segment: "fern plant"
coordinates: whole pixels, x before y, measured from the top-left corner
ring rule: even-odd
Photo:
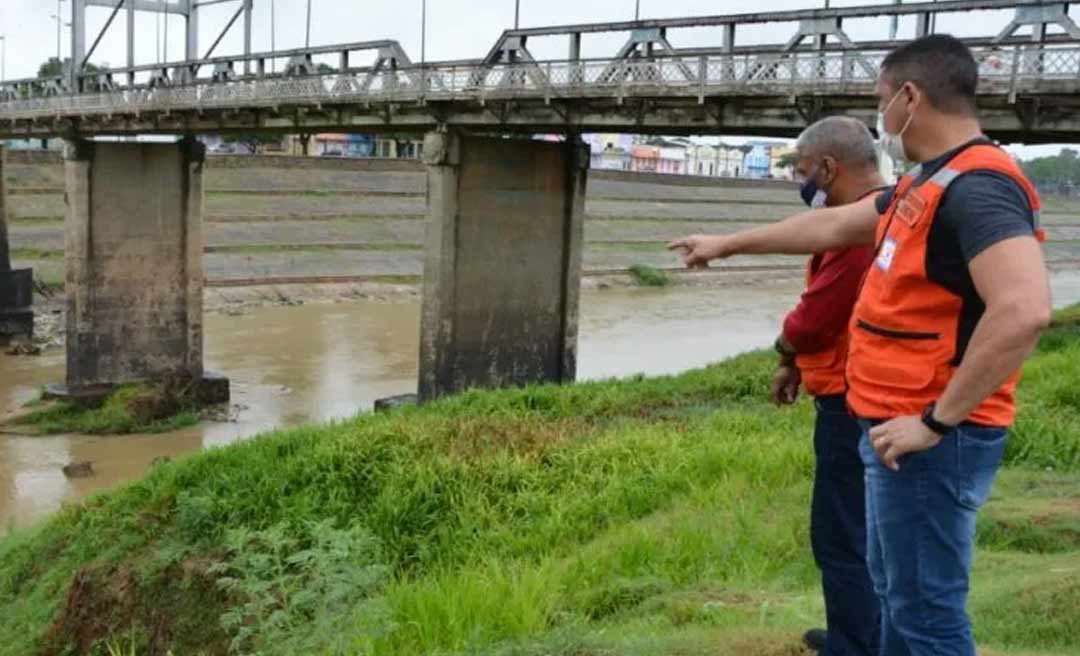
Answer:
[[[364,654],[378,638],[393,629],[388,612],[377,596],[388,574],[378,541],[362,527],[336,528],[328,521],[306,523],[299,531],[287,524],[279,524],[264,530],[237,529],[228,532],[225,539],[231,558],[213,568],[219,585],[236,599],[221,619],[230,636],[232,653],[270,656],[305,653],[336,654]],[[357,633],[368,637],[365,646],[356,644]]]

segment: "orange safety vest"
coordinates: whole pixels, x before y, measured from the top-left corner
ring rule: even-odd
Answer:
[[[803,386],[807,394],[817,397],[843,394],[846,389],[845,377],[846,357],[848,349],[848,335],[846,330],[831,346],[819,352],[796,355],[796,365],[800,372]],[[816,273],[813,268],[814,258],[812,257],[807,264],[807,286],[809,287]]]
[[[928,240],[938,206],[950,184],[962,174],[977,170],[1000,172],[1015,180],[1025,191],[1036,217],[1036,230],[1041,205],[1036,190],[1010,156],[992,144],[980,143],[966,147],[928,180],[915,186],[922,169],[918,166],[900,179],[891,202],[878,224],[878,254],[870,269],[852,316],[847,370],[848,404],[855,416],[870,419],[887,419],[920,414],[931,403],[939,400],[962,358],[958,344],[963,299],[928,278],[926,267]],[[1017,371],[970,415],[967,421],[990,426],[1010,426],[1015,418],[1015,389],[1021,373]],[[1040,241],[1044,239],[1042,231],[1037,232]]]

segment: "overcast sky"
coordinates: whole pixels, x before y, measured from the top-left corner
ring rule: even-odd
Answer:
[[[337,44],[387,38],[399,41],[414,60],[421,59],[421,0],[311,0],[313,17],[311,28],[311,45]],[[478,58],[486,54],[502,31],[514,25],[514,0],[428,0],[427,60]],[[6,36],[6,79],[34,76],[41,62],[57,55],[56,0],[0,0],[0,36]],[[522,27],[633,19],[636,0],[520,0]],[[760,0],[751,4],[734,0],[640,0],[642,18],[664,18],[764,10],[811,8],[822,4],[803,0]],[[156,14],[139,12],[136,25],[136,64],[183,59],[184,21],[180,16],[170,17],[164,38],[165,23]],[[277,50],[304,46],[307,0],[273,0],[276,27],[274,39]],[[941,18],[936,29],[962,36],[989,35],[997,32],[1010,20],[1010,12],[969,12]],[[237,0],[202,8],[200,22],[200,51],[204,53],[241,3]],[[126,64],[126,48],[122,16],[117,18],[91,60],[118,66]],[[736,40],[741,44],[786,42],[796,25],[773,25],[741,29]],[[271,50],[271,0],[255,0],[253,48],[257,51]],[[582,54],[587,57],[611,56],[625,40],[626,34],[585,35]],[[677,47],[720,44],[719,28],[674,30],[668,36]],[[845,29],[854,39],[887,38],[889,19],[865,19],[845,22]],[[529,47],[538,58],[566,58],[566,38],[532,40]],[[88,10],[88,47],[106,21],[112,9],[97,7]],[[243,51],[240,21],[222,42],[215,54],[233,54]],[[64,26],[60,45],[64,58],[70,54],[70,29]],[[1017,149],[1024,156],[1057,151],[1057,146]],[[899,25],[900,37],[914,35],[914,19],[905,19]],[[872,0],[835,0],[832,6],[869,5]],[[64,1],[61,12],[65,23],[70,22],[70,1]]]

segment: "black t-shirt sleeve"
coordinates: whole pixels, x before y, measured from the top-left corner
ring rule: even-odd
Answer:
[[[879,215],[883,215],[887,210],[892,200],[895,193],[896,187],[892,186],[879,193],[875,201],[877,211]]]
[[[1026,193],[1016,181],[1005,175],[988,171],[976,171],[959,176],[948,188],[940,206],[935,221],[934,232],[945,232],[954,239],[964,263],[969,263],[987,248],[1007,239],[1019,236],[1032,236],[1035,229],[1034,213]]]

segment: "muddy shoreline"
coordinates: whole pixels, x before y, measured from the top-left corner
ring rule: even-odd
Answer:
[[[382,303],[394,303],[419,300],[421,288],[419,283],[392,283],[373,281],[293,283],[235,286],[207,286],[204,291],[204,313],[237,316],[264,307],[284,307],[308,304],[338,304],[358,301]],[[769,269],[668,272],[672,287],[755,287],[801,278],[801,271],[790,268]],[[37,297],[35,301],[35,331],[33,343],[42,351],[60,348],[64,346],[64,300],[62,292],[49,298]],[[604,273],[584,276],[582,280],[582,290],[628,289],[642,287],[630,273]]]

